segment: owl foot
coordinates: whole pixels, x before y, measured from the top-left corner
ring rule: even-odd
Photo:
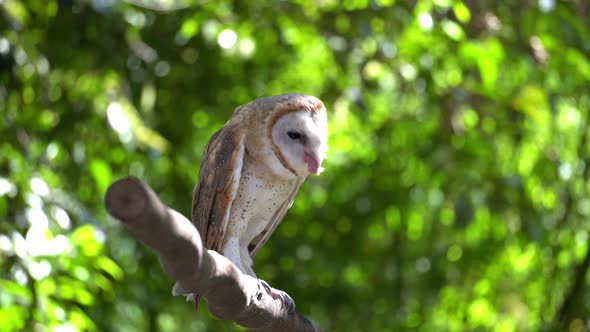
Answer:
[[[277,289],[272,288],[268,283],[261,279],[259,279],[262,285],[270,296],[274,299],[280,299],[282,304],[284,308],[286,308],[288,313],[292,313],[295,309],[295,303],[293,299],[285,292]]]

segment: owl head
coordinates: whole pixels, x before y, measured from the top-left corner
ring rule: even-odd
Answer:
[[[283,177],[304,177],[308,175],[318,175],[323,171],[322,163],[326,156],[327,148],[327,114],[323,103],[318,98],[303,94],[285,94],[283,95],[260,98],[246,105],[248,109],[254,110],[265,120],[258,124],[264,126],[265,135],[253,139],[258,144],[252,144],[249,153],[260,158],[276,175]]]
[[[285,114],[279,117],[272,128],[272,141],[278,148],[284,157],[288,165],[293,168],[298,175],[305,175],[309,174],[318,175],[323,171],[322,163],[326,155],[327,149],[327,128],[326,111],[316,112],[308,110],[296,110]]]

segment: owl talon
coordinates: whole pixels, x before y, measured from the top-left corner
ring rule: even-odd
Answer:
[[[295,309],[295,303],[293,299],[285,292],[277,289],[272,288],[266,281],[259,279],[260,282],[265,289],[268,294],[274,299],[280,299],[283,307],[286,308],[288,313],[292,313]]]

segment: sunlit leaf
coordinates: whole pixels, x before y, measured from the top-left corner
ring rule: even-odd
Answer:
[[[452,21],[446,20],[442,22],[442,28],[445,33],[451,38],[455,40],[460,40],[464,38],[464,32],[460,25],[459,25]]]
[[[102,249],[102,245],[97,241],[94,227],[90,225],[85,225],[77,228],[72,234],[72,239],[74,246],[80,248],[82,252],[85,256],[97,256]]]
[[[107,257],[103,256],[96,258],[95,264],[96,267],[103,271],[108,273],[110,276],[116,280],[121,280],[123,277],[124,273],[123,271],[114,261]]]
[[[0,279],[0,289],[14,299],[18,299],[19,301],[30,302],[32,298],[31,290],[27,287],[23,286],[18,283],[11,280],[5,279]]]
[[[495,318],[495,311],[491,304],[485,299],[481,298],[470,304],[469,310],[469,315],[470,319],[474,324],[474,326],[490,326]]]
[[[189,39],[191,38],[198,33],[199,26],[198,22],[194,19],[188,19],[183,22],[180,31],[185,38]]]
[[[470,21],[471,15],[469,10],[466,5],[461,2],[456,2],[453,7],[453,11],[458,20],[462,23],[466,23]]]
[[[6,331],[19,331],[23,329],[26,323],[26,308],[20,305],[3,305],[0,309],[0,321],[2,321],[2,328]]]
[[[95,159],[90,162],[90,170],[94,178],[100,193],[104,193],[111,182],[112,178],[111,170],[109,166],[105,161],[99,159]]]

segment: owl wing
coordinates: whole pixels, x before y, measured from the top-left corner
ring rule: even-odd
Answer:
[[[206,147],[201,164],[198,181],[193,193],[192,212],[192,221],[201,235],[206,248],[219,251],[223,243],[230,213],[232,204],[236,197],[241,175],[245,149],[244,141],[245,133],[236,125],[227,124],[213,135]]]
[[[304,178],[298,178],[293,190],[286,200],[280,205],[271,218],[265,229],[257,236],[251,242],[248,247],[251,257],[254,257],[258,250],[264,245],[276,228],[282,221],[287,211],[292,205],[295,197],[300,187],[304,180]]]

